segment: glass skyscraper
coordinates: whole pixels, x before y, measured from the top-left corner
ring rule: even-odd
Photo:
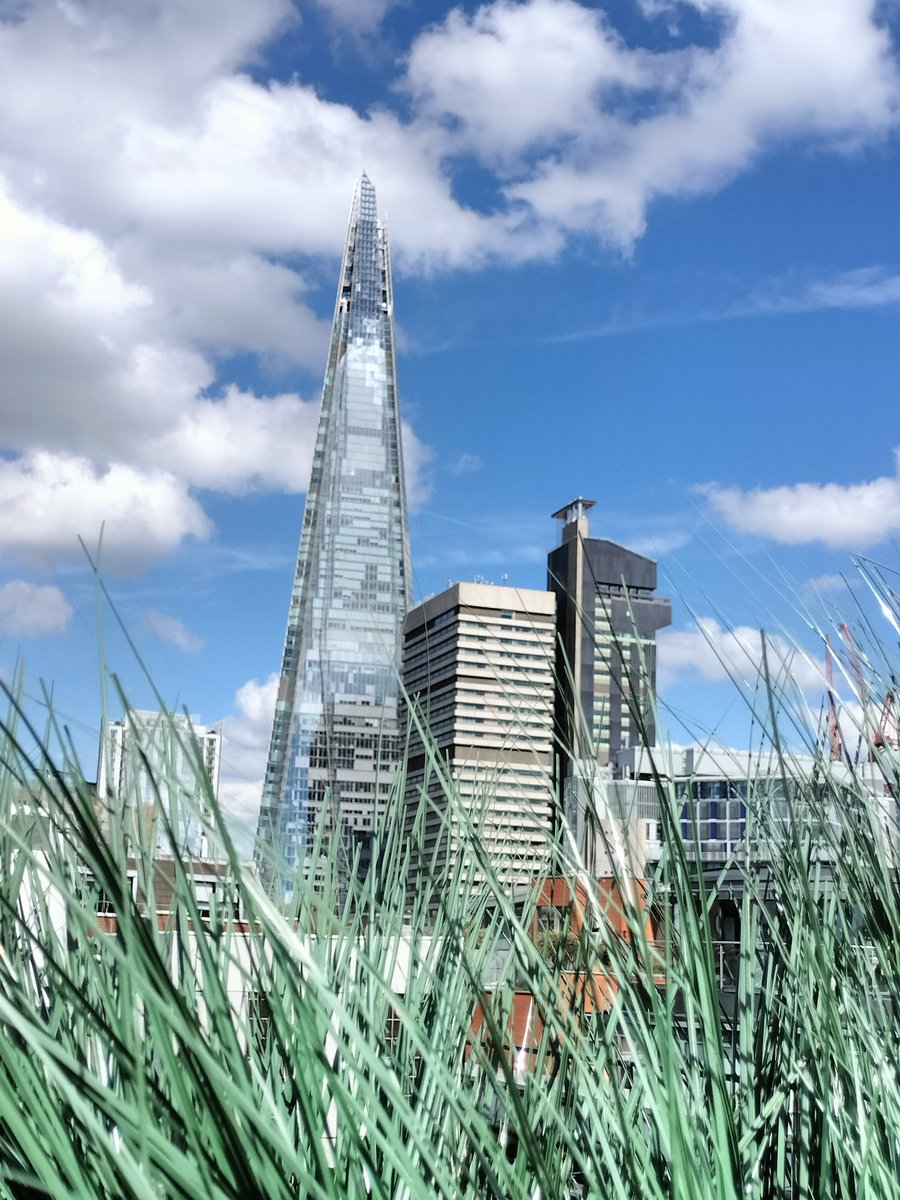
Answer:
[[[316,821],[322,820],[347,849],[348,863],[359,848],[361,871],[368,868],[373,830],[383,812],[399,752],[397,709],[399,640],[409,600],[410,569],[394,347],[392,286],[386,230],[377,216],[374,187],[364,174],[356,186],[339,282],[311,476],[306,501],[258,828],[257,857],[264,876],[272,881],[271,856],[282,857],[288,870],[315,870],[306,853]]]

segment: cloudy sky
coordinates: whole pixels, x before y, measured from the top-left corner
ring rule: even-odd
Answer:
[[[393,251],[416,590],[422,596],[462,577],[543,586],[545,555],[559,534],[549,515],[577,493],[596,498],[591,530],[658,557],[677,618],[660,651],[669,730],[683,740],[682,720],[740,739],[743,714],[723,683],[715,646],[751,662],[760,623],[814,648],[795,609],[854,603],[842,579],[858,552],[897,565],[900,360],[900,144],[900,14],[895,0],[527,0],[455,5],[429,0],[0,0],[0,669],[7,678],[23,660],[32,697],[46,679],[92,774],[100,707],[96,588],[79,537],[99,559],[119,614],[166,702],[227,723],[227,803],[251,816],[282,641],[340,254],[355,177],[367,170],[388,220]],[[100,635],[108,662],[136,706],[153,703],[151,688],[108,611]]]

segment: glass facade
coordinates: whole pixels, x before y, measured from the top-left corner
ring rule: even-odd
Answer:
[[[305,852],[314,826],[321,817],[343,840],[351,857],[359,849],[361,869],[367,869],[372,835],[388,795],[399,751],[397,716],[398,646],[409,595],[409,557],[394,348],[393,307],[388,246],[384,227],[377,217],[374,187],[364,175],[356,187],[338,291],[311,476],[306,502],[258,829],[258,859],[262,863],[273,849],[291,869],[310,868]]]

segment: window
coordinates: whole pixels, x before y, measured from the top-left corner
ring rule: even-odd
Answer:
[[[268,995],[261,992],[250,992],[247,997],[248,1035],[250,1044],[258,1056],[266,1055],[271,1044],[272,1034],[272,1011]]]

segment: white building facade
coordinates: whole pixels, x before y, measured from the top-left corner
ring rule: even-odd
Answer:
[[[407,760],[405,825],[412,850],[410,888],[440,886],[451,874],[466,841],[464,825],[477,834],[498,878],[505,883],[528,882],[541,872],[546,860],[553,819],[553,784],[555,597],[549,592],[462,581],[410,611],[404,624],[402,671],[412,725]]]
[[[157,793],[172,823],[175,845],[158,828],[159,850],[204,857],[209,853],[204,817],[210,813],[209,798],[218,799],[222,737],[220,728],[203,726],[184,714],[131,709],[121,719],[106,723],[102,734],[98,768],[97,793],[105,823],[129,813],[141,820],[141,814],[152,812],[157,802]]]

